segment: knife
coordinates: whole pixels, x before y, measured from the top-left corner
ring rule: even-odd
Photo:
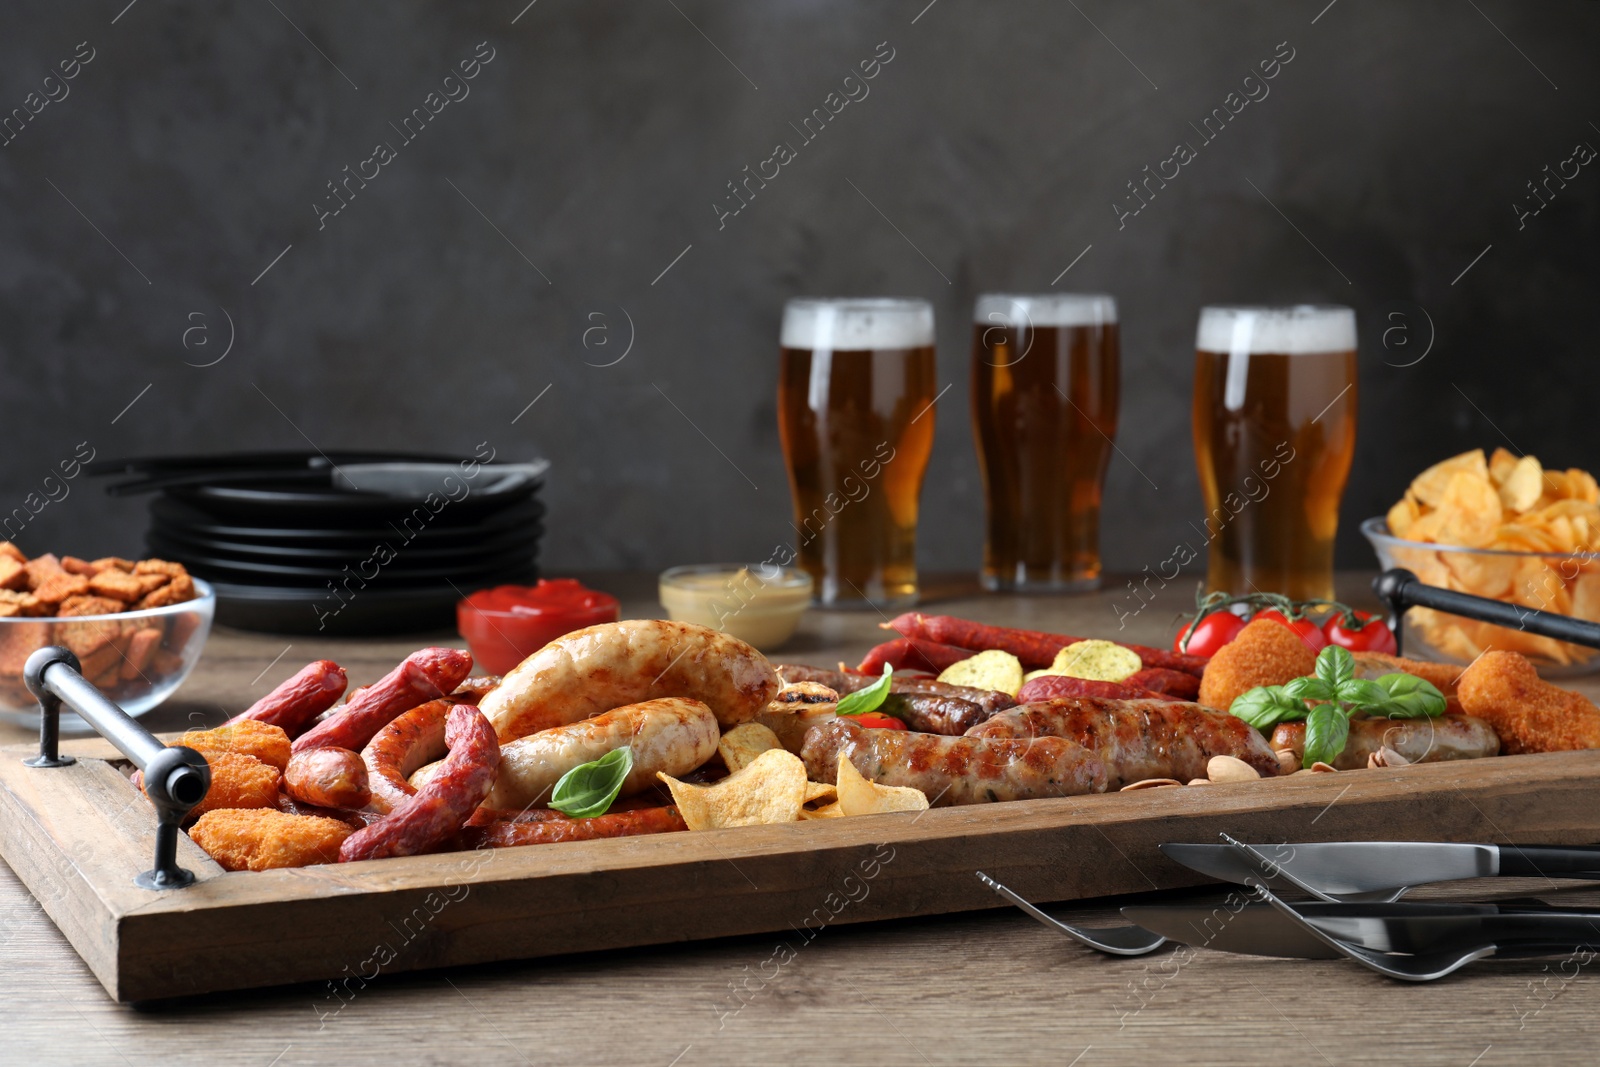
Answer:
[[[1571,951],[1583,945],[1600,951],[1600,910],[1564,910],[1527,906],[1440,904],[1344,904],[1304,903],[1294,907],[1305,919],[1328,935],[1379,952],[1421,953],[1468,941],[1517,946],[1556,945]],[[1267,904],[1248,903],[1232,908],[1225,904],[1184,902],[1123,907],[1123,916],[1149,931],[1192,946],[1251,955],[1321,959],[1338,959],[1341,955]]]
[[[1394,899],[1410,887],[1433,882],[1493,876],[1528,876],[1600,879],[1600,847],[1507,846],[1429,842],[1327,842],[1254,845],[1255,849],[1306,888],[1332,896],[1372,894],[1375,898]],[[1239,884],[1262,878],[1256,867],[1227,844],[1160,844],[1166,857],[1214,878]],[[1267,878],[1268,885],[1281,886],[1284,880]]]

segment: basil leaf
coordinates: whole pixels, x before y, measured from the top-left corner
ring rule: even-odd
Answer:
[[[1335,691],[1335,697],[1339,702],[1351,706],[1349,710],[1371,711],[1381,705],[1389,699],[1389,693],[1375,681],[1368,679],[1359,679],[1353,678],[1339,684]]]
[[[1349,650],[1337,645],[1329,645],[1321,650],[1316,659],[1316,676],[1333,689],[1354,677],[1354,660]]]
[[[893,670],[892,665],[885,663],[882,677],[870,686],[844,696],[836,705],[836,714],[841,716],[856,715],[876,710],[889,694]]]
[[[1375,684],[1385,692],[1385,698],[1374,705],[1372,710],[1392,718],[1411,718],[1434,717],[1444,714],[1448,701],[1439,689],[1425,679],[1405,673],[1392,673],[1378,678]]]
[[[1294,679],[1281,687],[1287,696],[1306,701],[1329,701],[1334,699],[1336,690],[1321,678],[1307,676]]]
[[[572,768],[559,779],[553,790],[549,806],[569,816],[577,818],[590,818],[605,814],[616,798],[633,765],[632,748],[625,746],[609,752],[601,758]]]
[[[1346,745],[1349,729],[1348,715],[1337,704],[1325,703],[1312,707],[1306,719],[1305,744],[1303,762],[1303,768],[1311,768],[1317,761],[1332,765]]]
[[[1304,701],[1287,694],[1283,687],[1256,687],[1242,694],[1233,701],[1229,709],[1230,714],[1241,719],[1258,730],[1265,731],[1281,722],[1306,718],[1307,706]]]

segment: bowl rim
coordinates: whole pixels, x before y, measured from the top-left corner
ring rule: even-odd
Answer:
[[[701,590],[685,589],[677,583],[677,579],[693,575],[716,574],[727,574],[731,577],[742,571],[748,572],[765,586],[779,592],[798,592],[803,589],[809,592],[814,585],[814,579],[810,573],[796,566],[766,562],[760,563],[728,563],[679,564],[662,571],[658,577],[658,590],[670,588],[687,592],[705,592]],[[763,577],[765,568],[776,568],[778,575],[771,579]]]
[[[214,611],[216,596],[213,586],[204,579],[190,575],[199,595],[185,601],[153,608],[114,613],[67,616],[12,616],[0,618],[0,624],[29,623],[69,623],[105,621],[131,621],[160,617],[188,610],[194,610],[203,603]]]
[[[1359,529],[1374,545],[1391,544],[1421,550],[1526,558],[1543,558],[1565,560],[1600,560],[1600,552],[1542,552],[1526,550],[1495,549],[1443,544],[1407,539],[1389,532],[1385,516],[1375,516],[1360,522]]]

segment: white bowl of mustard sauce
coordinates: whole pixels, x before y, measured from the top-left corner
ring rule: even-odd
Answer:
[[[705,564],[674,567],[662,572],[659,581],[659,598],[670,619],[702,625],[724,632],[766,652],[780,647],[792,637],[812,597],[812,577],[800,569],[768,563],[751,565],[731,564]]]

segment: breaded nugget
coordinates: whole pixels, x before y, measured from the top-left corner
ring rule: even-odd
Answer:
[[[218,751],[205,754],[211,770],[211,785],[202,803],[192,810],[191,817],[213,810],[232,808],[276,808],[281,787],[282,771],[251,756],[229,751]]]
[[[203,731],[193,731],[182,734],[172,744],[192,748],[211,759],[213,754],[234,753],[252,757],[281,771],[285,769],[290,755],[290,740],[284,730],[277,726],[256,720],[240,720],[230,724]]]
[[[1420,677],[1434,685],[1448,698],[1455,693],[1462,671],[1458,665],[1417,660],[1372,651],[1353,651],[1356,678],[1375,679],[1386,674],[1400,672]]]
[[[337,862],[341,844],[353,831],[349,825],[331,818],[288,814],[277,810],[256,808],[252,809],[219,809],[208,812],[188,830],[190,837],[220,865],[230,871],[289,868]]]
[[[1519,652],[1489,651],[1478,658],[1461,676],[1456,693],[1466,713],[1489,722],[1500,736],[1503,755],[1600,748],[1600,708],[1582,694],[1559,687],[1541,679],[1532,663]]]
[[[1256,619],[1247,624],[1234,639],[1214,654],[1204,668],[1198,702],[1209,707],[1226,711],[1238,696],[1258,686],[1282,685],[1295,678],[1314,674],[1316,657],[1297,635],[1285,626],[1269,619]]]

